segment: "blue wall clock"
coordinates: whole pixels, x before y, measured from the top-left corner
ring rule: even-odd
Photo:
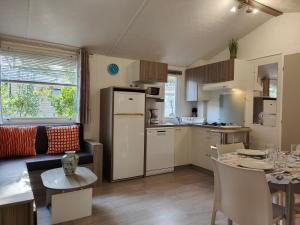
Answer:
[[[114,64],[109,64],[107,68],[108,73],[111,75],[115,75],[119,72],[119,68],[118,65]]]

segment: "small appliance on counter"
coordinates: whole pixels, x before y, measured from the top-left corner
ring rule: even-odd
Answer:
[[[195,106],[193,109],[192,107],[192,117],[197,117],[198,115],[198,110]]]
[[[146,94],[146,98],[151,98],[156,99],[162,101],[164,100],[164,84],[158,83],[154,83],[156,84],[140,84],[139,86],[144,89],[145,89]]]
[[[159,110],[157,109],[149,109],[150,115],[150,124],[158,124],[159,122],[159,117],[158,113],[159,115]]]

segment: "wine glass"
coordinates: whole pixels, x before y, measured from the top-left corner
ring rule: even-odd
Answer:
[[[294,159],[299,160],[300,158],[300,144],[291,144],[291,152],[290,150],[291,155]]]

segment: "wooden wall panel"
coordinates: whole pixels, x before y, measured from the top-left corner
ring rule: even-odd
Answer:
[[[18,204],[9,206],[1,208],[0,209],[0,225],[34,225],[34,223],[33,202],[28,202],[30,203]]]

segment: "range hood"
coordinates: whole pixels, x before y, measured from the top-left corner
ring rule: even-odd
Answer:
[[[203,87],[203,91],[210,91],[225,90],[229,90],[235,88],[241,88],[241,83],[237,81],[233,81],[235,80],[231,81],[221,82],[216,83],[204,84]]]

